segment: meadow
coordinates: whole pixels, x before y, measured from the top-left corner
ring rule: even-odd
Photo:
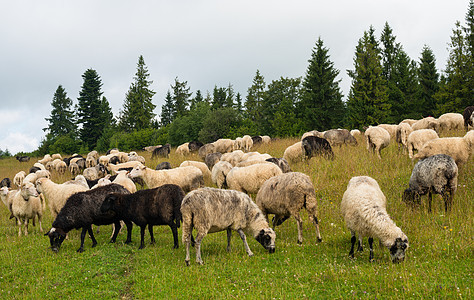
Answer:
[[[112,226],[101,226],[97,246],[91,249],[91,240],[86,236],[85,252],[77,253],[80,231],[72,230],[57,254],[49,250],[49,239],[40,232],[38,225],[29,227],[29,235],[18,237],[18,230],[5,206],[0,207],[0,299],[53,299],[57,298],[96,299],[298,299],[472,299],[474,282],[474,228],[473,224],[474,176],[473,157],[467,164],[460,167],[457,190],[451,212],[445,214],[443,201],[438,195],[434,195],[433,212],[427,213],[426,197],[422,197],[422,207],[412,208],[401,201],[403,191],[407,188],[414,163],[397,149],[394,143],[382,151],[382,161],[366,150],[364,141],[360,137],[358,146],[336,147],[334,161],[317,158],[291,165],[293,171],[303,172],[312,178],[319,202],[318,206],[322,243],[316,243],[315,229],[309,222],[306,212],[302,213],[304,223],[303,244],[298,246],[296,220],[290,219],[277,228],[276,253],[270,254],[248,234],[248,243],[255,255],[248,258],[238,234],[233,233],[232,251],[226,252],[226,232],[209,234],[203,239],[202,250],[203,266],[195,264],[195,251],[191,250],[191,264],[188,268],[184,263],[185,249],[181,242],[181,228],[179,232],[180,249],[172,249],[172,237],[170,227],[154,227],[156,245],[150,245],[148,232],[146,236],[146,248],[139,250],[139,229],[134,226],[133,243],[125,246],[125,230],[120,234],[115,244],[108,243]],[[409,247],[404,263],[392,264],[388,250],[374,242],[375,261],[369,262],[368,240],[364,239],[364,252],[355,254],[355,259],[349,258],[350,234],[341,216],[339,205],[350,177],[367,174],[377,180],[387,199],[387,212],[409,238]],[[0,177],[12,177],[20,170],[28,170],[38,158],[33,158],[27,163],[20,163],[12,158],[0,160]],[[259,152],[281,157],[286,147],[298,141],[289,138],[274,141],[270,144],[256,148]],[[172,148],[170,159],[151,159],[150,153],[138,152],[147,159],[147,166],[153,168],[159,163],[166,160],[176,167],[184,160],[200,160],[196,154],[183,158],[177,156]],[[47,207],[43,219],[43,229],[47,233],[53,221]],[[53,173],[53,181],[62,183],[72,176],[67,172],[63,177]],[[465,132],[453,132],[448,135],[462,136]]]

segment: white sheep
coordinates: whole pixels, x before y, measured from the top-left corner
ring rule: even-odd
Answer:
[[[244,153],[242,150],[234,150],[233,152],[227,153],[222,154],[221,158],[220,159],[221,161],[225,161],[229,162],[232,166],[236,166],[239,162],[241,162],[245,154]]]
[[[187,160],[182,162],[179,167],[193,166],[201,170],[201,171],[203,175],[204,179],[209,180],[211,179],[211,172],[206,164],[202,162],[195,161],[191,161]]]
[[[360,130],[356,129],[352,129],[350,132],[351,135],[356,138],[361,135],[361,134]]]
[[[400,122],[401,123],[405,123],[411,126],[415,123],[417,122],[417,120],[411,119],[405,119]]]
[[[62,160],[63,159],[61,155],[58,153],[51,155],[51,157],[53,160],[57,159]]]
[[[145,164],[146,161],[144,157],[139,155],[133,155],[129,156],[127,161],[122,163],[137,161],[135,162],[140,162],[141,164]],[[113,165],[111,164],[109,164],[109,167]]]
[[[186,247],[186,256],[185,261],[186,265],[190,265],[190,253],[191,235],[194,227],[197,231],[195,243],[196,253],[196,263],[203,264],[200,248],[203,237],[209,233],[227,230],[227,251],[230,251],[230,246],[232,229],[238,232],[243,242],[246,251],[249,256],[254,256],[247,243],[244,231],[249,232],[266,249],[271,253],[275,253],[275,232],[268,225],[268,223],[263,214],[255,203],[246,194],[236,191],[211,188],[201,188],[186,195],[182,202],[181,207],[183,226],[182,240]]]
[[[45,165],[49,162],[52,161],[52,157],[48,154],[47,154],[43,157],[44,158],[38,161],[38,162],[44,165]]]
[[[0,188],[0,197],[5,206],[7,207],[10,212],[11,214],[12,212],[12,206],[13,198],[19,190],[9,190],[8,187],[5,186]]]
[[[251,137],[252,136],[246,135],[245,134],[242,138],[241,149],[245,151],[243,152],[249,152],[253,146],[253,141]]]
[[[99,164],[94,167],[88,168],[86,168],[83,172],[83,176],[88,180],[95,180],[104,177],[106,173],[106,168],[103,164]]]
[[[41,233],[43,231],[42,226],[42,222],[43,208],[37,192],[33,184],[29,182],[24,182],[21,187],[13,197],[12,201],[11,206],[12,217],[16,217],[19,228],[18,236],[21,236],[21,230],[22,224],[24,227],[24,236],[28,235],[28,224],[30,219],[34,220],[33,221],[33,226],[35,223],[35,217],[38,217],[38,221]]]
[[[193,166],[182,167],[166,170],[154,170],[140,164],[134,167],[129,173],[129,177],[134,178],[142,178],[147,186],[150,188],[155,188],[164,184],[175,184],[181,187],[186,193],[192,190],[204,185],[203,176],[201,170]]]
[[[302,142],[300,141],[286,148],[284,152],[283,158],[287,160],[290,164],[292,162],[303,161],[304,157],[303,147],[302,146]]]
[[[57,161],[55,165],[55,169],[58,174],[62,175],[66,172],[67,168],[67,164],[64,161],[60,160],[58,161]],[[75,163],[76,165],[78,164],[76,163]]]
[[[126,188],[130,193],[135,193],[137,190],[135,183],[128,177],[128,172],[124,170],[120,171],[115,172],[117,173],[117,174],[116,178],[111,182],[118,184],[119,184]]]
[[[129,169],[142,164],[141,162],[137,161],[129,161],[129,162],[117,164],[116,165],[110,164],[109,163],[108,169],[111,173],[115,173],[121,169]]]
[[[471,130],[465,134],[464,137],[440,138],[434,139],[429,141],[421,148],[417,154],[412,157],[415,159],[420,159],[437,154],[445,154],[451,156],[455,161],[458,166],[467,163],[470,157],[474,151],[474,130]]]
[[[241,137],[237,137],[234,141],[233,151],[238,150],[242,150],[243,148],[242,143],[242,139]]]
[[[452,130],[460,130],[464,128],[464,119],[462,114],[456,113],[446,113],[440,116],[439,116],[438,120],[440,128],[441,131]]]
[[[380,124],[376,126],[383,128],[389,132],[391,141],[396,139],[397,127],[399,125],[391,124]]]
[[[187,142],[177,147],[176,152],[176,154],[178,154],[182,156],[188,155],[190,153],[189,148],[189,142]]]
[[[305,137],[310,136],[316,136],[322,138],[323,138],[324,135],[325,134],[316,130],[312,130],[312,131],[305,132],[302,136],[301,138],[301,142]]]
[[[396,133],[396,141],[398,145],[398,149],[402,148],[404,153],[406,153],[407,149],[408,136],[413,132],[413,130],[411,126],[407,123],[401,123],[397,126]]]
[[[418,151],[422,148],[425,143],[431,140],[439,138],[439,137],[435,130],[431,129],[422,129],[418,130],[415,130],[409,134],[407,140],[407,144],[408,154],[409,158],[413,158],[414,152],[415,150]]]
[[[74,176],[76,176],[80,173],[80,169],[77,163],[70,163],[69,165],[69,169],[70,173]],[[87,163],[87,160],[86,161]]]
[[[46,170],[45,166],[42,164],[38,162],[37,162],[35,163],[34,163],[33,167],[36,167],[42,170]]]
[[[229,189],[231,189],[243,192],[250,194],[256,194],[264,182],[268,179],[274,176],[282,174],[282,170],[276,165],[272,163],[268,162],[256,164],[245,167],[235,167],[231,169],[227,175],[226,180]]]
[[[88,190],[88,188],[86,188],[82,185],[76,184],[66,184],[68,183],[59,184],[55,183],[49,179],[45,178],[39,178],[36,182],[36,188],[39,193],[43,194],[44,198],[48,201],[48,205],[50,209],[51,215],[55,218],[61,209],[64,205],[69,196],[76,193]]]
[[[269,144],[271,142],[271,138],[269,136],[265,135],[260,137],[262,138],[262,143],[265,144]]]
[[[233,150],[234,145],[234,141],[230,139],[220,139],[212,143],[213,144],[215,148],[215,152],[225,153],[232,152]]]
[[[412,124],[412,125],[413,130],[428,129],[432,129],[436,131],[437,132],[439,132],[439,125],[440,127],[438,120],[432,117],[426,117]]]
[[[381,160],[381,150],[385,148],[389,145],[390,141],[390,135],[388,131],[381,127],[376,126],[374,127],[370,127],[365,131],[365,135],[367,146],[367,150],[372,150],[372,151],[377,153],[377,155]]]
[[[13,180],[13,184],[17,186],[18,187],[20,187],[23,181],[26,176],[26,172],[24,171],[20,171],[14,176]]]
[[[316,230],[316,238],[319,243],[321,240],[317,215],[317,200],[314,187],[309,176],[298,172],[291,172],[275,176],[265,181],[256,196],[256,203],[268,220],[268,214],[274,214],[273,225],[273,229],[278,225],[291,216],[295,218],[297,222],[298,232],[298,238],[297,242],[301,244],[303,240],[302,230],[303,228],[303,222],[299,211],[305,208],[308,212],[310,222],[314,223]]]
[[[86,158],[86,168],[95,167],[97,164],[97,158],[96,158],[92,155],[88,154]]]
[[[34,181],[30,181],[33,183],[39,178],[51,178],[51,173],[47,170],[39,170],[35,172],[36,178]]]
[[[220,161],[214,165],[212,169],[211,175],[211,179],[213,183],[217,185],[218,188],[227,188],[226,178],[228,173],[233,167],[229,162],[225,161]]]
[[[354,247],[356,240],[356,233],[359,237],[359,244],[358,251],[362,251],[361,241],[363,237],[369,237],[369,243],[370,253],[369,260],[373,261],[373,239],[378,238],[383,245],[389,249],[391,257],[392,263],[398,263],[403,261],[405,257],[405,251],[408,247],[408,238],[396,224],[391,219],[386,210],[386,199],[376,180],[367,176],[359,176],[351,178],[345,191],[340,205],[341,211],[347,226],[351,232],[351,248],[349,255],[354,258]]]

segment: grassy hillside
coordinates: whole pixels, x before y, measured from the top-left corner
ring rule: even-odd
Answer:
[[[76,253],[79,243],[79,231],[72,231],[57,254],[49,250],[49,239],[39,232],[39,228],[30,226],[30,235],[18,237],[18,230],[4,205],[0,209],[0,299],[22,298],[51,299],[60,297],[86,299],[91,298],[158,299],[193,298],[208,299],[241,298],[285,299],[390,298],[427,298],[472,299],[474,255],[473,203],[474,195],[474,166],[473,159],[460,168],[458,187],[451,213],[445,214],[441,197],[434,195],[433,213],[427,213],[426,197],[422,198],[423,206],[413,210],[401,201],[402,192],[406,187],[414,164],[392,144],[382,151],[382,160],[368,152],[360,139],[358,147],[335,148],[335,161],[317,158],[291,165],[293,170],[308,174],[313,181],[319,201],[319,214],[322,243],[316,243],[314,227],[309,223],[306,212],[302,213],[304,220],[303,245],[297,245],[297,231],[295,219],[290,219],[277,229],[276,253],[270,254],[248,235],[249,245],[256,256],[249,258],[246,254],[240,239],[234,232],[231,253],[226,252],[226,232],[210,234],[204,238],[202,245],[203,267],[196,264],[193,249],[189,268],[184,265],[185,250],[181,243],[179,249],[172,250],[172,234],[168,227],[155,227],[156,245],[150,245],[146,234],[146,248],[139,251],[139,230],[135,226],[132,244],[125,245],[125,232],[120,233],[116,244],[108,244],[112,226],[102,226],[96,237],[99,245],[92,249],[90,239],[86,237],[85,253]],[[350,177],[367,175],[376,179],[387,198],[387,212],[408,237],[410,245],[405,262],[395,265],[391,263],[388,250],[375,243],[375,261],[369,262],[368,240],[364,240],[365,250],[353,259],[348,258],[350,246],[350,233],[346,228],[339,210],[340,202]],[[20,170],[28,170],[35,160],[22,164],[13,159],[0,160],[0,177],[12,177]],[[294,143],[297,139],[282,139],[255,150],[281,158],[286,147]],[[198,156],[176,157],[173,149],[169,160],[175,168],[185,159],[199,160]],[[147,166],[152,168],[166,159],[152,160],[149,153],[139,153],[147,158]],[[48,231],[52,221],[48,208],[44,213],[43,230]],[[60,183],[70,178],[70,173],[61,177],[54,175],[53,180]],[[460,137],[463,132],[451,133]]]

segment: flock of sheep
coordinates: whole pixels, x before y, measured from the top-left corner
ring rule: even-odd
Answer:
[[[145,158],[135,152],[125,153],[115,149],[102,156],[93,150],[85,158],[77,154],[63,160],[60,154],[47,155],[32,166],[28,175],[23,170],[15,175],[12,183],[19,188],[12,191],[8,177],[1,182],[0,197],[18,223],[18,235],[28,234],[28,222],[38,220],[42,232],[42,215],[47,203],[54,221],[51,228],[46,234],[50,239],[51,249],[57,253],[69,230],[82,228],[79,252],[83,252],[86,233],[92,238],[93,247],[97,244],[91,225],[115,225],[111,241],[114,243],[123,224],[128,228],[126,243],[130,243],[133,224],[139,226],[141,231],[140,249],[144,247],[144,236],[147,225],[151,240],[154,244],[153,225],[170,225],[174,240],[174,248],[178,248],[178,229],[182,223],[182,241],[186,248],[186,265],[190,263],[190,244],[196,248],[196,263],[203,264],[199,247],[206,234],[226,230],[230,252],[231,230],[237,231],[249,256],[254,255],[247,244],[245,232],[252,235],[270,253],[275,252],[275,228],[291,216],[296,219],[298,231],[297,243],[303,243],[301,209],[306,209],[311,223],[315,226],[317,241],[321,241],[317,211],[317,200],[313,184],[306,174],[291,171],[290,164],[317,156],[334,159],[333,146],[357,145],[356,136],[362,134],[357,130],[334,129],[324,132],[312,131],[305,133],[300,141],[288,147],[281,158],[250,151],[255,144],[272,142],[269,137],[251,137],[247,135],[235,140],[223,139],[203,145],[193,141],[177,147],[176,154],[184,156],[197,151],[202,161],[185,160],[178,168],[171,168],[170,163],[160,163],[155,170],[145,166]],[[405,120],[396,125],[384,124],[367,128],[364,134],[368,150],[373,150],[381,159],[381,152],[393,139],[412,159],[418,159],[402,199],[412,205],[420,204],[420,195],[429,194],[428,200],[431,211],[431,193],[443,195],[446,211],[450,210],[457,185],[458,165],[466,163],[474,150],[474,130],[470,130],[462,137],[439,138],[438,132],[471,127],[474,117],[472,110],[467,119],[459,114],[444,114],[437,119],[429,117],[419,120]],[[391,219],[386,210],[386,199],[376,180],[367,176],[357,176],[350,180],[341,202],[341,212],[352,235],[350,256],[354,257],[356,234],[359,238],[358,251],[363,237],[369,237],[370,259],[373,259],[373,239],[377,238],[389,250],[393,263],[404,261],[409,239]],[[68,170],[76,178],[60,184],[51,181],[51,172],[63,174]],[[170,145],[146,148],[156,156],[169,157]],[[213,182],[218,188],[204,187],[205,179]],[[267,217],[274,214],[271,228]],[[148,187],[136,190],[139,185]],[[191,233],[196,229],[196,239]]]

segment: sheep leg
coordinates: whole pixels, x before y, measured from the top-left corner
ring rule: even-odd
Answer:
[[[363,242],[362,237],[359,237],[358,244],[358,246],[357,251],[359,252],[363,252]]]
[[[443,197],[445,204],[445,213],[446,213],[451,210],[451,206],[453,202],[454,193],[453,193],[451,189],[448,189],[448,190],[444,192]]]
[[[245,234],[242,230],[243,229],[238,229],[237,231],[239,234],[243,242],[245,250],[247,250],[246,251],[250,258],[251,257],[254,255],[250,249],[247,242]]]
[[[155,244],[155,239],[153,233],[153,226],[150,224],[148,224],[148,227],[151,239],[151,243],[149,244]]]
[[[29,219],[27,218],[25,218],[24,227],[24,235],[27,236],[28,234],[28,227]]]
[[[128,244],[132,242],[131,236],[132,232],[133,226],[132,222],[128,221],[125,222],[127,229],[127,238],[125,242],[125,244]]]
[[[227,252],[230,252],[231,250],[231,241],[232,233],[230,228],[227,228]]]
[[[316,232],[317,242],[321,242],[322,240],[320,233],[319,226],[319,222],[317,217],[315,216],[310,216],[310,220],[311,222],[311,218],[315,226]]]
[[[351,238],[351,250],[350,248],[349,256],[352,258],[354,258],[354,249],[355,243],[357,239],[354,232],[352,232],[351,235],[352,235]]]
[[[368,240],[369,244],[369,247],[370,251],[369,260],[372,261],[374,260],[373,247],[373,238],[371,237],[370,236]]]
[[[173,223],[172,223],[171,227],[170,225],[172,231],[174,244],[173,249],[175,249],[179,248],[178,233],[177,229],[177,225]]]
[[[113,234],[111,238],[110,243],[115,243],[117,237],[120,230],[121,226],[120,222],[116,221],[118,222],[114,222],[114,227]]]
[[[144,247],[144,237],[146,225],[144,226],[140,226],[140,230],[141,240],[140,244],[139,249],[143,249]]]
[[[41,232],[43,232],[42,225],[42,216],[38,214],[38,220],[40,231]]]
[[[301,216],[298,213],[293,216],[295,217],[297,224],[298,234],[298,238],[297,242],[298,244],[302,244],[303,240],[302,232],[303,228]]]
[[[90,237],[93,243],[92,246],[92,248],[96,246],[97,244],[97,242],[94,236],[92,226],[89,226],[88,230],[87,228]]]
[[[86,233],[88,229],[86,228],[88,227],[83,227],[82,229],[80,238],[81,240],[80,248],[77,251],[77,252],[82,253],[84,250],[84,242]]]
[[[203,264],[203,260],[202,262],[200,247],[201,249],[201,243],[203,239],[206,234],[207,233],[204,233],[198,232],[196,238],[195,242],[196,254],[196,262],[201,265]]]

